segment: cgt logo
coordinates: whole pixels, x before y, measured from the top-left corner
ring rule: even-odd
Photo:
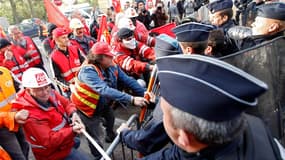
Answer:
[[[35,76],[38,86],[39,86],[43,85],[47,83],[47,81],[46,77],[44,73],[37,73],[39,74],[35,74]]]

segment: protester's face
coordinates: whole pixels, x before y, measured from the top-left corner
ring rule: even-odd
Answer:
[[[38,100],[45,103],[46,102],[47,102],[50,96],[51,88],[51,86],[49,85],[46,86],[38,88],[28,88],[28,92],[34,97]]]
[[[271,19],[260,17],[256,17],[254,22],[252,24],[252,34],[255,35],[266,35],[268,34],[277,32],[279,28],[280,23],[277,20]]]
[[[74,31],[75,36],[79,37],[83,37],[84,33],[84,28],[82,27],[83,28],[78,28],[74,30],[75,32]]]
[[[144,7],[145,9],[144,3],[140,2],[139,4],[138,2],[138,9],[140,10],[144,10]]]
[[[224,16],[221,16],[220,12],[216,12],[214,13],[210,13],[210,21],[212,25],[219,26],[223,25],[226,21]]]
[[[168,135],[175,144],[179,143],[177,141],[179,135],[178,134],[176,129],[173,124],[171,113],[171,108],[172,106],[163,98],[161,98],[160,105],[162,109],[163,115],[163,121],[164,127]]]
[[[126,9],[130,7],[130,3],[128,2],[126,2],[125,5],[125,9]]]
[[[150,0],[148,3],[148,8],[150,8],[150,10],[153,6],[153,4]]]
[[[113,60],[112,62],[113,57],[104,55],[102,60],[101,63],[102,67],[107,68],[111,67],[113,64]]]
[[[0,49],[0,54],[4,54],[6,51],[10,50],[10,46],[6,46],[6,47]]]
[[[62,36],[55,38],[55,40],[56,44],[60,46],[65,47],[67,46],[69,41],[68,36],[69,35],[62,35]]]
[[[21,40],[23,36],[21,31],[17,28],[16,28],[12,31],[11,35],[13,39],[13,40],[17,41]]]

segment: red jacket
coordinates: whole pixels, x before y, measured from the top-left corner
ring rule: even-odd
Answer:
[[[28,62],[30,67],[34,67],[42,64],[41,55],[32,39],[30,37],[26,36],[24,36],[24,38],[26,42],[26,46],[24,46],[24,48],[26,51],[25,55],[22,56],[26,56],[30,58],[26,61]]]
[[[23,72],[29,68],[29,66],[28,64],[22,56],[23,55],[24,55],[26,51],[20,47],[13,45],[11,45],[10,50],[13,54],[13,56],[12,60],[6,60],[4,54],[5,53],[0,53],[0,66],[3,66],[7,68],[14,73],[15,76],[17,76],[17,78],[21,80]]]
[[[81,65],[80,59],[79,57],[78,48],[74,46],[68,46],[68,52],[69,56],[68,57],[63,53],[57,49],[56,49],[52,52],[51,57],[52,61],[58,66],[61,73],[61,76],[66,82],[73,83],[76,73],[79,69]]]
[[[138,20],[136,20],[136,29],[135,30],[139,33],[143,34],[144,35],[148,35],[149,33],[144,24]]]
[[[46,108],[38,104],[35,100],[26,90],[23,90],[18,93],[16,98],[11,107],[16,110],[25,109],[29,111],[29,117],[23,127],[27,141],[30,143],[34,154],[37,160],[61,160],[69,155],[74,144],[74,139],[75,135],[72,130],[72,127],[68,123],[64,117],[69,117],[72,112],[76,111],[75,105],[52,89],[49,101],[52,105],[50,107]]]
[[[120,66],[123,70],[130,74],[140,75],[143,73],[150,71],[148,62],[142,62],[142,60],[153,61],[155,60],[155,54],[153,49],[143,44],[144,43],[137,42],[137,46],[136,48],[132,50],[124,47],[122,43],[123,42],[119,42],[115,49],[116,55],[114,59],[114,62]]]

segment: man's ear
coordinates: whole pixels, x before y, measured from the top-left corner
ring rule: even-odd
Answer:
[[[274,33],[278,32],[280,27],[279,23],[275,22],[273,23],[269,26],[268,31],[270,33]]]
[[[186,148],[187,145],[188,147],[191,141],[191,135],[189,135],[189,133],[182,129],[179,129],[178,132],[179,136],[178,134],[178,142],[181,146]]]
[[[186,51],[185,49],[186,52],[183,54],[191,55],[189,54],[193,54],[193,48],[191,47],[186,47]]]
[[[222,18],[223,22],[227,22],[229,18],[227,15],[224,15]]]
[[[205,52],[205,55],[212,55],[213,47],[211,46],[207,46],[207,47],[204,52]]]

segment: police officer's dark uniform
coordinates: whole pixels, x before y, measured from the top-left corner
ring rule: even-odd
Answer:
[[[175,145],[143,158],[143,159],[160,160],[177,160],[183,159],[192,160],[270,160],[281,159],[280,151],[283,147],[277,148],[278,145],[264,126],[263,122],[258,118],[244,114],[242,115],[245,109],[256,106],[258,97],[267,90],[267,85],[259,80],[237,68],[222,61],[209,57],[198,55],[176,55],[172,56],[162,57],[157,59],[158,71],[161,87],[161,96],[173,107],[183,112],[190,114],[199,118],[213,123],[230,121],[240,116],[244,116],[246,120],[246,125],[245,129],[228,143],[214,144],[209,144],[198,152],[192,153],[186,152],[186,150]],[[180,130],[184,128],[177,128]]]
[[[270,4],[265,4],[258,8],[257,13],[257,17],[260,17],[272,19],[283,21],[285,22],[285,3],[268,3]],[[244,39],[240,42],[240,48],[241,50],[255,46],[262,43],[280,36],[284,36],[284,30],[277,33],[269,35],[256,35],[248,37]]]
[[[230,19],[232,18],[228,16],[228,20],[219,26],[216,26],[219,28],[223,30],[224,31],[225,39],[225,46],[224,44],[225,49],[223,50],[226,51],[220,54],[224,55],[227,55],[231,53],[233,53],[239,51],[239,49],[235,41],[229,37],[228,32],[228,30],[236,25],[233,19]],[[233,5],[233,1],[231,0],[219,0],[215,1],[211,2],[213,3],[209,3],[207,7],[211,13],[212,14],[219,12],[220,12],[231,9],[232,10]]]

